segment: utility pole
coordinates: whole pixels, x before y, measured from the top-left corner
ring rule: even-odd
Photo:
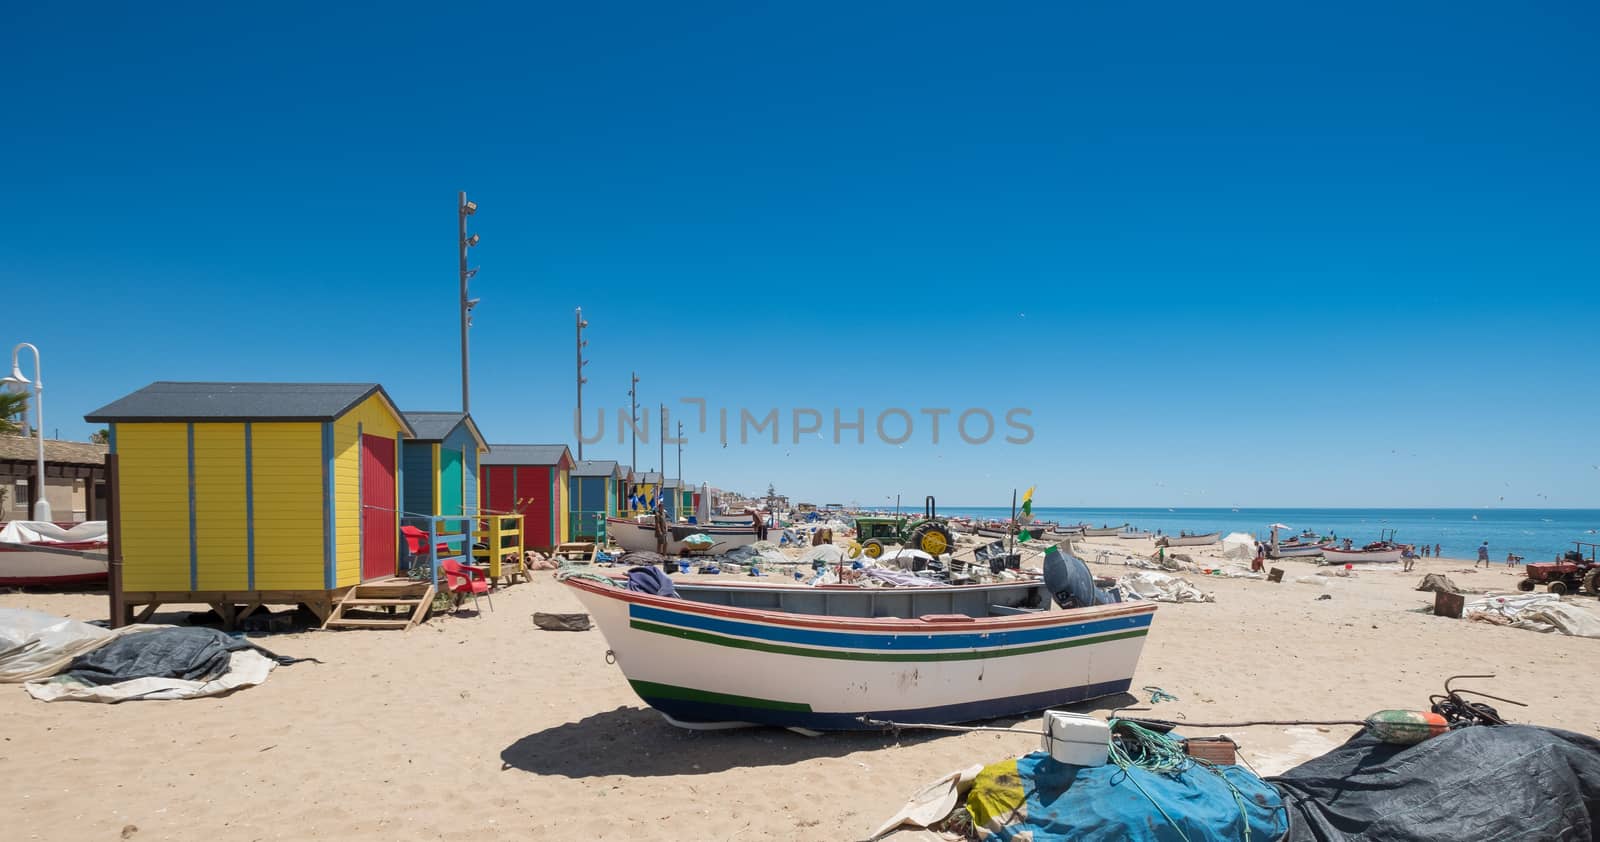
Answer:
[[[468,268],[468,250],[477,245],[480,239],[477,234],[467,235],[467,217],[476,213],[477,204],[467,200],[465,192],[458,192],[458,221],[461,351],[462,381],[462,409],[464,413],[469,411],[469,347],[468,332],[471,325],[470,314],[479,299],[469,298],[468,283],[478,270]]]
[[[664,449],[665,441],[667,433],[665,407],[663,402],[659,407],[659,415],[658,422],[660,437],[658,444],[660,453],[659,462],[661,475],[663,479],[662,485],[664,486],[665,472]]]
[[[576,329],[576,409],[577,459],[583,461],[583,408],[582,400],[583,386],[587,381],[583,374],[583,370],[587,363],[583,356],[583,348],[588,344],[583,338],[583,332],[589,323],[583,319],[581,307],[575,309]]]
[[[637,425],[639,420],[638,416],[637,385],[640,379],[634,371],[631,376],[631,384],[629,394],[631,402],[631,415],[632,423],[630,427],[632,434],[632,466],[635,471],[639,472],[639,464],[637,458]]]
[[[681,419],[677,424],[677,440],[676,444],[677,450],[677,476],[681,493],[683,475],[682,474],[683,427]]]

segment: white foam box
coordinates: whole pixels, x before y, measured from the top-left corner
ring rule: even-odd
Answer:
[[[1047,711],[1045,715],[1042,749],[1048,752],[1057,761],[1066,764],[1080,766],[1103,766],[1108,760],[1110,729],[1105,721],[1089,715],[1057,711]]]

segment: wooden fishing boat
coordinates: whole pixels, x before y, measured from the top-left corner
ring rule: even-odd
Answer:
[[[1333,543],[1305,543],[1293,541],[1278,544],[1275,549],[1269,545],[1268,552],[1269,557],[1278,558],[1310,557],[1322,555],[1326,550],[1334,547]]]
[[[1120,531],[1115,535],[1119,539],[1133,540],[1148,539],[1156,537],[1153,533],[1134,531]]]
[[[666,553],[670,555],[683,554],[687,549],[683,539],[700,533],[710,537],[716,542],[709,548],[697,550],[702,553],[717,554],[761,540],[761,531],[753,522],[742,525],[703,525],[671,523],[667,526]],[[607,517],[607,536],[625,551],[657,551],[658,547],[653,518],[646,516],[638,519]]]
[[[1112,537],[1117,535],[1122,532],[1127,528],[1127,524],[1115,527],[1102,527],[1098,528],[1090,527],[1085,527],[1083,530],[1084,537]]]
[[[1216,543],[1220,538],[1220,532],[1193,535],[1183,534],[1177,536],[1169,536],[1165,538],[1168,547],[1191,546],[1204,546]]]
[[[108,546],[105,521],[93,521],[64,527],[53,523],[29,521],[12,521],[0,530],[0,587],[91,585],[106,581],[108,567]]]
[[[896,589],[722,584],[679,584],[680,599],[640,593],[588,577],[563,578],[598,624],[617,663],[639,697],[673,723],[690,727],[736,722],[834,731],[870,728],[860,717],[913,722],[951,723],[1020,714],[1124,692],[1129,687],[1156,606],[1139,602],[1050,611],[1048,589],[1040,582]]]
[[[1370,544],[1363,548],[1347,550],[1330,547],[1323,548],[1320,553],[1327,564],[1363,563],[1388,563],[1401,561],[1404,548],[1397,545],[1385,545],[1381,542],[1377,544]]]

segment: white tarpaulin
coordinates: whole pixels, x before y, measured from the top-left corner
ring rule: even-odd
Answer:
[[[1600,617],[1588,610],[1562,601],[1559,596],[1552,594],[1520,594],[1516,595],[1492,595],[1466,603],[1462,618],[1545,633],[1556,632],[1571,636],[1600,638]]]
[[[971,789],[978,775],[984,768],[983,764],[976,764],[966,769],[948,774],[913,794],[897,813],[888,820],[870,836],[868,840],[877,840],[899,829],[916,829],[927,828],[947,818]]]
[[[812,547],[791,561],[804,568],[810,568],[819,560],[825,565],[839,565],[844,559],[844,550],[837,546],[830,544],[825,544]],[[791,560],[784,558],[786,563]]]
[[[117,637],[114,632],[77,621],[26,609],[0,609],[0,683],[18,683],[53,675],[74,658],[97,648]]]
[[[242,688],[263,683],[277,663],[253,649],[230,652],[228,672],[215,679],[203,682],[172,678],[145,677],[106,685],[95,685],[80,681],[68,675],[27,683],[24,688],[33,698],[43,701],[78,701],[112,703],[130,700],[177,700],[220,695]]]
[[[1229,534],[1222,539],[1222,555],[1231,561],[1247,561],[1254,558],[1257,553],[1257,542],[1252,534],[1240,532],[1235,532]]]
[[[0,531],[0,543],[28,544],[75,543],[107,540],[107,527],[105,521],[90,521],[77,524],[69,528],[64,528],[48,522],[28,521],[10,521]]]
[[[876,560],[869,560],[880,566],[910,569],[917,560],[925,563],[935,560],[933,556],[921,550],[910,548],[903,548],[891,551],[887,551]]]
[[[1141,599],[1164,602],[1215,602],[1214,595],[1200,590],[1189,580],[1155,571],[1139,571],[1126,574],[1118,580],[1118,586],[1125,595]]]

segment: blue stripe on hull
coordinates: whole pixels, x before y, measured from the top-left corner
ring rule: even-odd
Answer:
[[[925,708],[841,713],[789,711],[662,698],[640,697],[651,707],[677,720],[685,722],[749,722],[780,727],[798,727],[816,730],[879,730],[859,722],[859,717],[910,723],[958,723],[1031,713],[1125,692],[1131,687],[1131,678],[1004,698]]]
[[[1068,625],[979,633],[949,633],[920,635],[902,630],[877,633],[835,632],[779,625],[761,625],[682,611],[667,610],[640,604],[630,604],[629,618],[774,642],[855,649],[908,650],[984,649],[1023,644],[1051,642],[1083,636],[1148,627],[1154,614],[1146,613]]]

